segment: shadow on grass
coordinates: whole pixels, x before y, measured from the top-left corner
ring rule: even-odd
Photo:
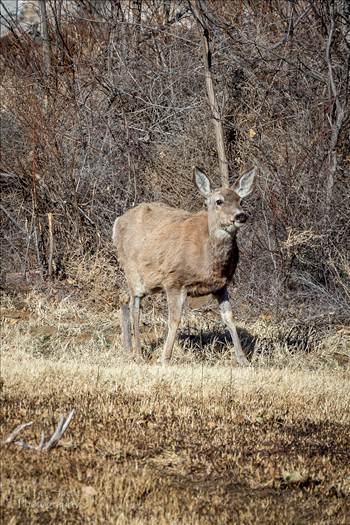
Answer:
[[[184,347],[184,351],[189,348],[197,354],[211,355],[213,357],[217,356],[218,357],[227,351],[233,345],[231,336],[229,332],[224,330],[222,331],[211,330],[209,331],[202,331],[196,334],[191,334],[183,332],[180,332],[178,338],[179,343]],[[251,359],[254,353],[257,338],[245,329],[238,327],[237,332],[242,346],[248,358]]]
[[[190,352],[200,359],[219,358],[230,350],[233,345],[232,339],[229,331],[221,330],[215,330],[201,331],[197,333],[191,333],[187,330],[178,331],[177,340],[185,354]],[[250,360],[253,356],[257,341],[257,337],[253,335],[244,328],[238,328],[237,331],[243,349]],[[144,347],[144,351],[148,358],[152,357],[154,351],[164,346],[165,336],[155,340],[149,341],[147,345],[147,351]]]

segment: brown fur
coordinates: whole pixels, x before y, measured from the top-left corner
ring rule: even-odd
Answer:
[[[165,206],[159,203],[142,204],[128,211],[117,220],[113,239],[117,248],[119,260],[124,269],[129,288],[138,296],[137,287],[142,296],[159,290],[163,288],[186,288],[189,296],[200,296],[207,295],[221,289],[231,280],[238,261],[238,250],[236,239],[231,237],[225,242],[217,242],[209,238],[208,225],[208,213],[204,211],[195,214]]]

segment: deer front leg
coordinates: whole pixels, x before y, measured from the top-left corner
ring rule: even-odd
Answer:
[[[232,309],[229,300],[229,296],[227,288],[225,288],[218,293],[214,295],[218,300],[221,316],[231,335],[234,346],[234,354],[239,365],[242,366],[246,366],[250,364],[245,354],[242,349],[233,318]]]
[[[171,357],[176,334],[181,318],[183,308],[186,298],[187,294],[185,289],[167,289],[166,292],[167,296],[168,308],[168,333],[163,352],[162,360],[163,364],[168,363]]]

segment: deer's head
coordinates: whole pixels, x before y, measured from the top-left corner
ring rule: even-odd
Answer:
[[[242,175],[238,182],[232,188],[224,187],[212,190],[210,181],[202,170],[195,166],[194,171],[194,178],[196,185],[200,192],[205,197],[208,210],[209,232],[218,235],[233,235],[237,232],[238,228],[246,222],[248,217],[241,207],[242,199],[251,193],[256,172],[254,169]]]

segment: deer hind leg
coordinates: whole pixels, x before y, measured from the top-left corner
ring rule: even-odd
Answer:
[[[248,366],[249,362],[245,354],[242,349],[239,338],[233,318],[232,309],[229,300],[229,295],[226,287],[219,292],[215,295],[218,301],[220,310],[221,316],[231,335],[234,346],[234,355],[237,361],[240,366]]]
[[[183,308],[186,298],[187,294],[185,289],[167,289],[166,292],[167,296],[168,308],[168,332],[163,352],[162,360],[163,364],[168,363],[171,357],[177,330],[180,322]]]
[[[132,355],[132,333],[130,313],[130,308],[128,302],[124,300],[121,305],[120,310],[121,323],[122,335],[123,346],[128,355]]]
[[[140,335],[139,321],[140,319],[140,307],[141,297],[137,296],[131,295],[130,300],[130,309],[133,327],[133,350],[134,356],[138,361],[143,359],[142,355]]]

